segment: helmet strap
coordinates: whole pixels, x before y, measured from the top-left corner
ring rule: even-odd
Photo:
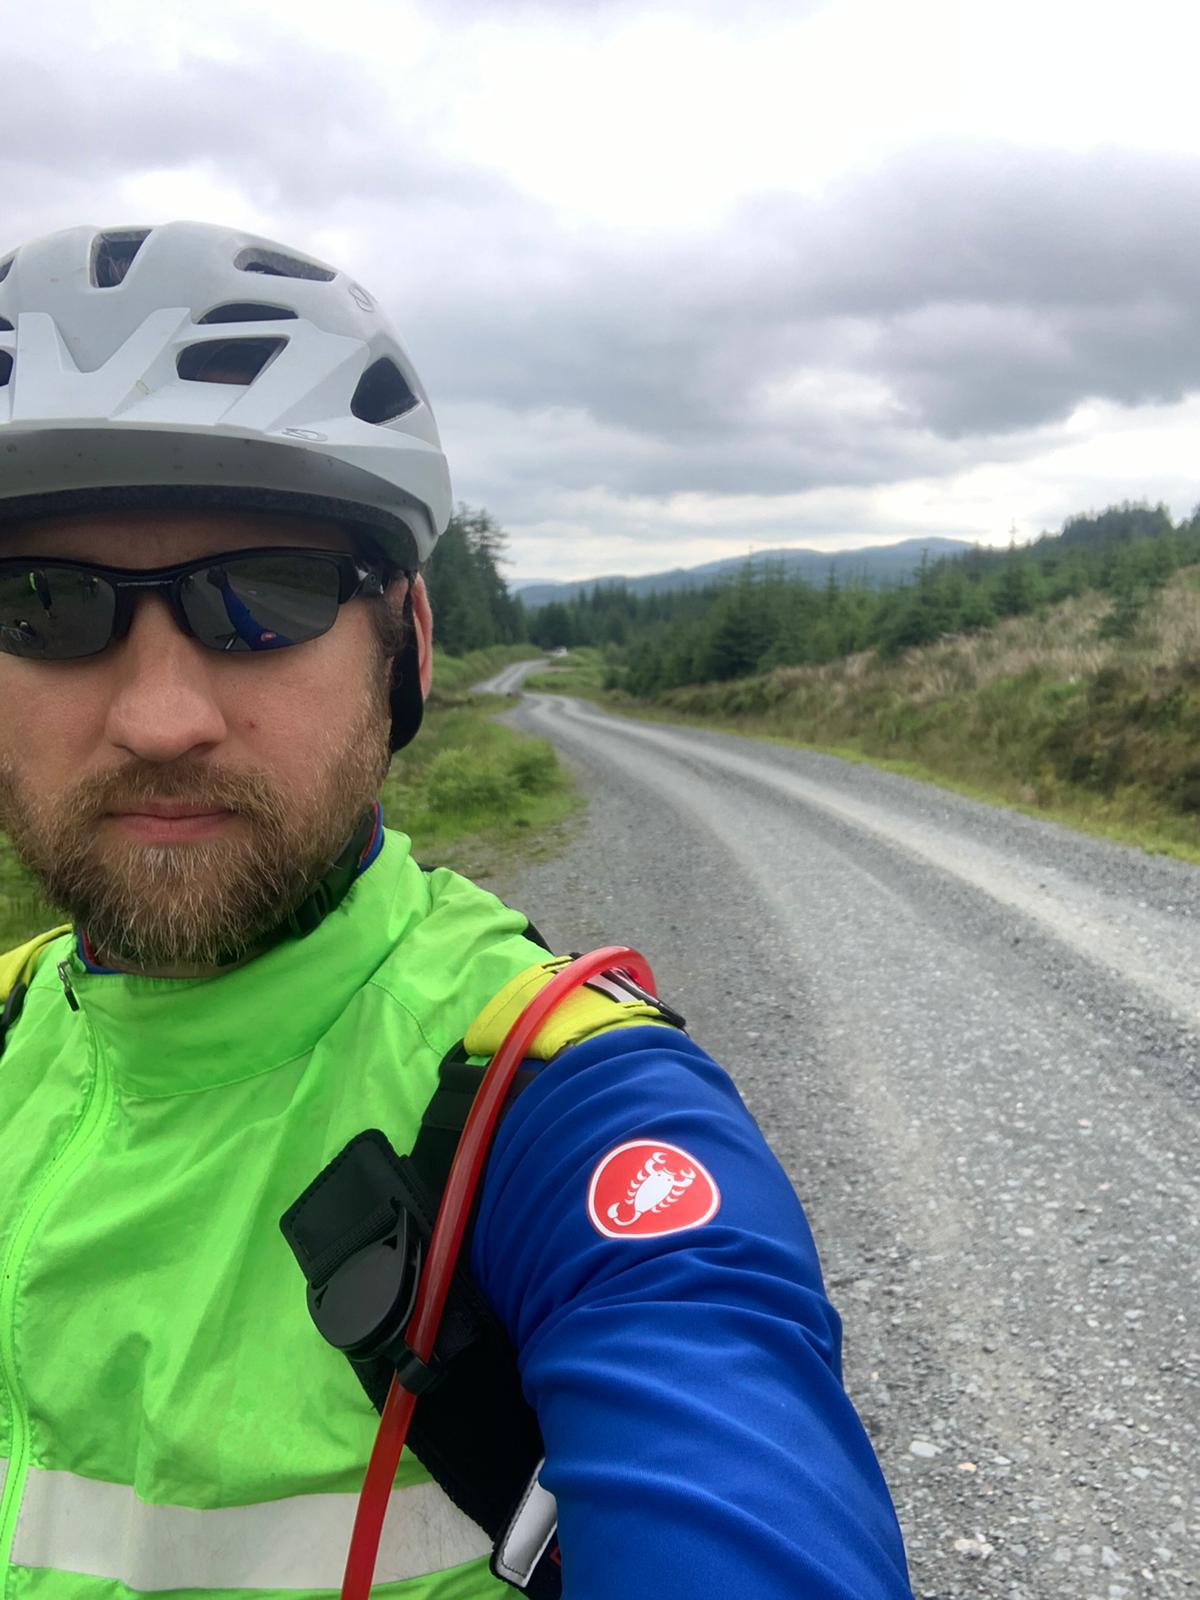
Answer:
[[[423,719],[424,699],[421,687],[419,654],[410,587],[403,604],[406,644],[394,660],[390,696],[391,722],[390,747],[393,754],[408,745],[419,731]]]
[[[328,870],[293,911],[279,930],[279,936],[308,937],[342,901],[360,872],[363,860],[369,849],[381,820],[379,802],[374,802],[367,810]]]

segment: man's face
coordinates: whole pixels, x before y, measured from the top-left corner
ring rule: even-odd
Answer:
[[[388,766],[388,687],[390,671],[371,624],[368,605],[400,602],[403,580],[382,603],[356,600],[342,607],[330,632],[299,646],[252,654],[216,653],[181,633],[160,597],[139,598],[129,633],[100,655],[77,661],[37,662],[0,654],[0,824],[51,897],[85,929],[102,959],[162,974],[204,971],[249,950],[283,919],[331,862],[378,791]],[[288,546],[350,551],[350,539],[337,525],[275,515],[138,511],[53,519],[0,533],[0,555],[65,557],[125,568],[161,566],[241,549]]]

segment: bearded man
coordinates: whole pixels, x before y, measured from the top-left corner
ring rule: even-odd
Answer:
[[[0,965],[0,1553],[8,1596],[76,1600],[170,1591],[274,1598],[336,1590],[375,1422],[380,1363],[348,1362],[315,1331],[279,1220],[317,1173],[338,1174],[366,1128],[397,1152],[412,1151],[447,1059],[489,1056],[504,1007],[555,969],[525,918],[453,873],[420,869],[403,834],[383,829],[377,795],[392,756],[416,734],[431,672],[431,617],[419,570],[450,515],[448,474],[421,380],[372,297],[342,273],[276,243],[221,228],[178,223],[149,229],[75,229],[22,246],[0,266],[0,823],[70,923]],[[839,1377],[839,1331],[798,1201],[727,1078],[651,996],[617,985],[537,1037],[525,1088],[499,1128],[463,1261],[465,1299],[511,1349],[516,1408],[497,1437],[489,1364],[468,1407],[449,1367],[416,1412],[455,1411],[456,1439],[403,1457],[392,1493],[378,1578],[404,1600],[484,1600],[511,1585],[579,1600],[625,1600],[651,1583],[674,1594],[898,1600],[910,1594],[892,1504]],[[509,1497],[508,1461],[524,1428],[536,1442],[537,1472],[500,1521],[475,1503]],[[315,1314],[338,1270],[396,1238],[375,1228],[308,1275]]]

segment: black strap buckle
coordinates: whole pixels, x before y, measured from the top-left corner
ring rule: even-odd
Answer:
[[[372,1130],[353,1140],[286,1213],[280,1226],[306,1277],[308,1310],[324,1339],[357,1363],[383,1358],[411,1366],[414,1382],[428,1388],[433,1373],[404,1344],[403,1339],[415,1302],[430,1222],[384,1135]]]
[[[657,1010],[666,1022],[683,1031],[687,1026],[683,1016],[658,996],[650,993],[637,983],[624,968],[609,969],[586,981],[584,987],[591,988],[618,1001],[634,999]]]

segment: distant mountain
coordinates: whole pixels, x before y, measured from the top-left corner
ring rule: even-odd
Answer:
[[[681,568],[635,577],[612,576],[558,583],[536,580],[516,581],[509,587],[528,609],[535,609],[554,601],[567,601],[597,587],[622,586],[636,596],[708,585],[738,575],[749,562],[753,569],[777,572],[815,584],[823,583],[832,568],[840,583],[859,577],[875,587],[906,580],[917,570],[926,552],[931,560],[962,554],[974,547],[971,543],[954,539],[931,537],[907,540],[893,545],[832,552],[788,547],[710,562],[693,568]]]

